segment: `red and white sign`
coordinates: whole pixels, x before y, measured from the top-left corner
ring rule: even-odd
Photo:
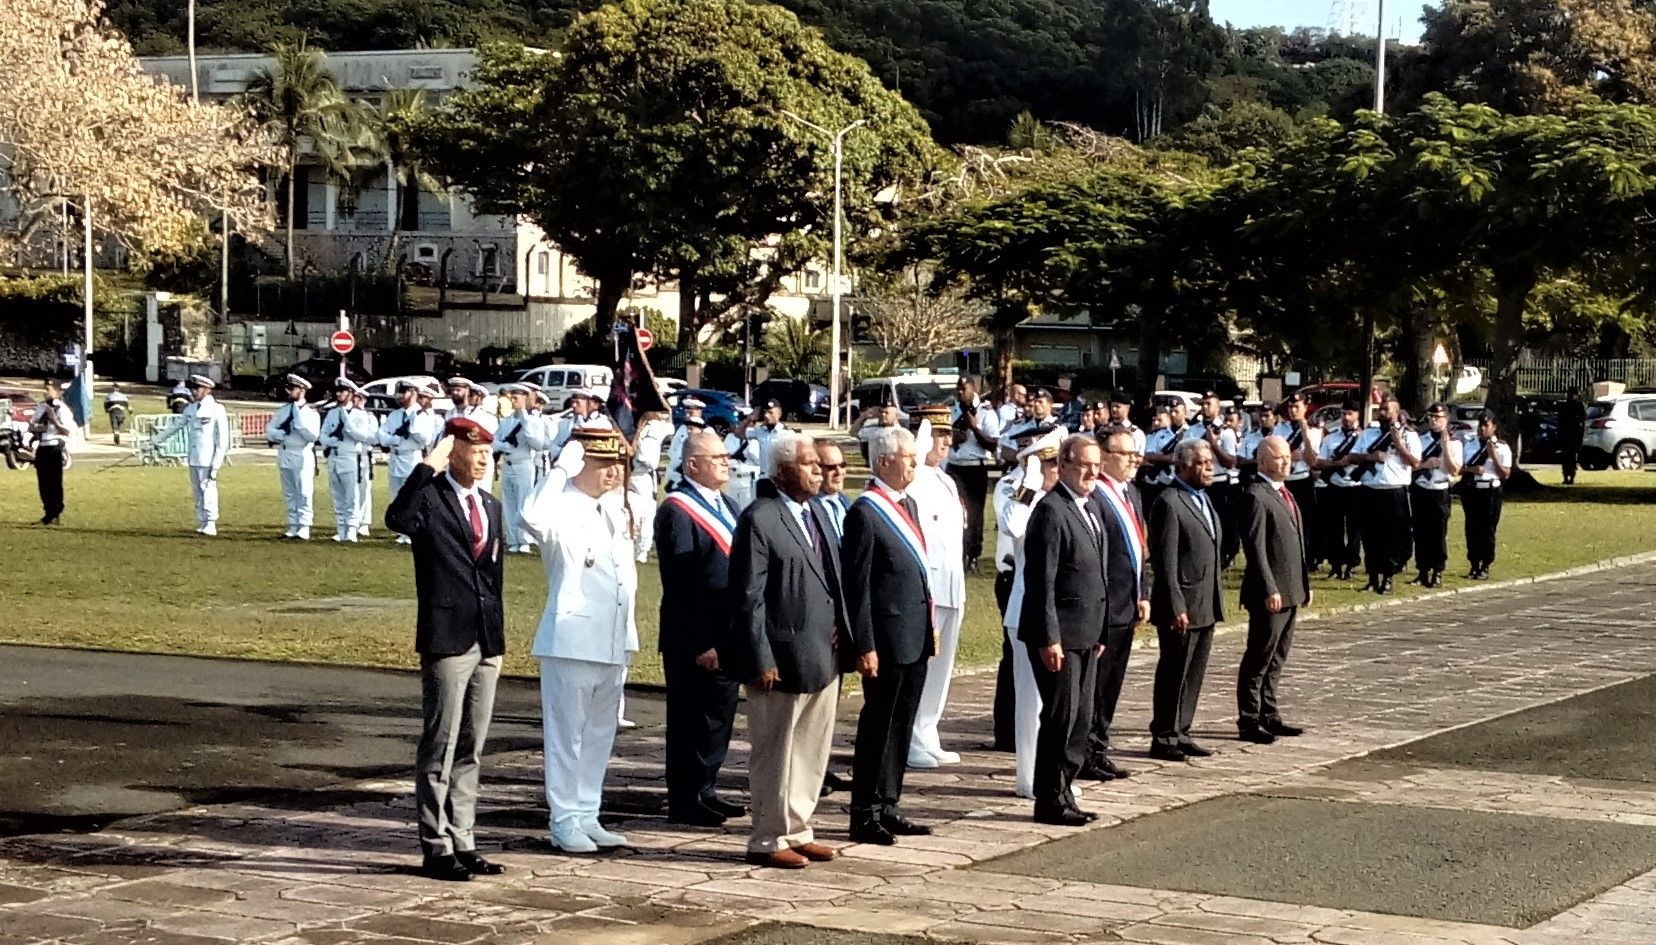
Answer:
[[[653,333],[648,329],[640,326],[636,331],[640,352],[647,351],[652,347],[654,342]]]
[[[330,338],[330,347],[335,353],[343,355],[351,352],[355,346],[354,334],[347,330],[340,330],[333,333]]]

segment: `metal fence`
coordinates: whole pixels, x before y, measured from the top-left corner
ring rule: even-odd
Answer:
[[[1594,382],[1611,381],[1624,383],[1629,387],[1656,386],[1656,359],[1535,358],[1526,355],[1521,358],[1518,368],[1518,392],[1522,394],[1564,396],[1572,386],[1587,390]],[[1494,362],[1489,359],[1468,359],[1465,364],[1482,369],[1487,380],[1493,376]]]

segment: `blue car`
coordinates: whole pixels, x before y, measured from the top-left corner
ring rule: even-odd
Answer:
[[[713,430],[721,435],[725,435],[735,428],[751,411],[741,396],[733,393],[708,389],[686,388],[675,392],[666,398],[671,408],[674,426],[682,425],[685,419],[685,410],[681,403],[683,398],[694,397],[706,404],[702,417]]]

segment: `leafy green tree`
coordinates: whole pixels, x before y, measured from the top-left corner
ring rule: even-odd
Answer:
[[[419,229],[419,197],[421,193],[442,193],[442,183],[427,167],[421,156],[411,145],[410,128],[419,121],[428,108],[425,89],[394,89],[384,93],[379,107],[366,115],[370,137],[365,156],[386,165],[393,176],[396,189],[395,205],[387,206],[389,238],[381,268],[389,270],[396,266],[399,246],[404,232]]]
[[[486,212],[523,214],[536,222],[599,283],[598,314],[607,318],[636,277],[678,278],[684,300],[704,299],[703,274],[746,266],[756,246],[776,234],[804,232],[819,250],[830,221],[833,166],[828,142],[786,113],[835,129],[863,118],[869,125],[845,138],[845,205],[853,235],[875,224],[882,214],[875,195],[919,183],[944,160],[917,111],[881,86],[862,63],[834,51],[786,11],[741,0],[626,0],[581,17],[571,26],[559,57],[497,46],[486,53],[473,87],[457,94],[415,130],[423,154]],[[703,316],[693,308],[680,313],[681,338],[692,345]],[[807,255],[776,254],[766,269],[798,264]]]
[[[281,150],[281,169],[285,193],[285,256],[288,279],[294,278],[295,191],[301,155],[316,161],[327,174],[338,180],[348,180],[351,169],[362,161],[368,142],[358,107],[347,98],[328,69],[323,52],[302,42],[280,44],[270,51],[274,63],[249,82],[246,98],[255,115],[263,122]]]
[[[813,328],[808,319],[785,316],[773,317],[765,333],[763,357],[774,376],[811,381],[822,381],[827,378],[829,366],[830,338],[828,332]]]

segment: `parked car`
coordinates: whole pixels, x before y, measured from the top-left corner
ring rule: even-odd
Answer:
[[[1613,466],[1617,469],[1634,470],[1642,468],[1656,447],[1656,395],[1622,395],[1599,400],[1589,406],[1587,416],[1588,420],[1580,455],[1581,467],[1590,470],[1602,470]]]
[[[20,388],[0,388],[0,400],[10,401],[9,417],[11,422],[26,425],[31,422],[38,405],[33,392]]]
[[[336,357],[318,357],[304,360],[272,374],[265,381],[265,392],[272,400],[285,400],[284,390],[287,374],[293,374],[303,378],[313,385],[307,393],[307,399],[312,402],[329,399],[331,383],[340,376],[340,360]],[[360,385],[370,382],[371,378],[354,362],[346,360],[347,378]]]
[[[785,420],[790,421],[827,419],[830,412],[830,392],[822,385],[784,378],[771,378],[752,388],[752,402],[759,403],[775,398],[782,406]]]
[[[1305,397],[1312,409],[1328,404],[1338,405],[1349,399],[1360,398],[1360,385],[1354,381],[1334,381],[1305,386],[1298,389],[1298,393]]]
[[[367,394],[366,408],[382,419],[399,407],[397,393],[399,385],[404,382],[411,382],[418,385],[432,384],[445,391],[443,395],[433,399],[433,409],[443,414],[454,407],[453,401],[447,395],[446,388],[437,378],[427,375],[406,375],[402,376],[378,379],[362,385]]]
[[[1202,397],[1202,393],[1183,390],[1161,390],[1154,392],[1152,398],[1152,403],[1156,408],[1169,407],[1176,402],[1181,402],[1185,404],[1187,418],[1193,419],[1199,415]]]
[[[1228,402],[1245,397],[1245,392],[1235,378],[1225,375],[1175,375],[1165,378],[1169,388],[1202,392],[1213,390],[1224,400]]]
[[[721,435],[729,434],[752,410],[740,395],[722,391],[687,387],[673,393],[666,398],[672,413],[672,420],[675,425],[683,424],[686,413],[680,402],[684,399],[692,396],[704,402],[703,418],[713,430]]]
[[[907,424],[909,411],[915,407],[951,401],[954,395],[955,378],[933,375],[901,375],[893,377],[867,378],[851,390],[849,397],[852,417],[858,415],[864,408],[879,405],[888,398],[899,407],[900,423]]]
[[[563,409],[576,389],[583,387],[591,387],[606,392],[612,383],[613,371],[609,366],[586,364],[556,364],[528,368],[518,374],[516,381],[528,381],[538,385],[544,390],[555,409]]]

